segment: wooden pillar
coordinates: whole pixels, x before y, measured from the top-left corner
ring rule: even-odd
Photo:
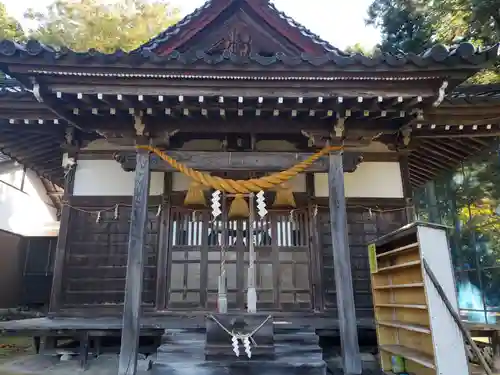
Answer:
[[[147,226],[150,171],[150,156],[149,151],[142,149],[137,149],[136,164],[133,199],[132,200],[131,217],[128,246],[128,258],[126,276],[125,295],[123,315],[123,321],[118,375],[135,375],[137,370],[137,359],[140,331],[141,303],[144,267],[144,258],[145,236]]]
[[[322,263],[322,255],[319,237],[320,229],[318,223],[318,216],[317,207],[315,207],[315,193],[314,174],[310,173],[306,173],[306,191],[308,196],[309,240],[310,257],[311,261],[310,271],[312,307],[315,311],[319,311],[323,310],[324,304],[323,296]]]
[[[407,223],[411,223],[415,221],[415,211],[413,203],[413,193],[410,179],[410,175],[408,159],[408,153],[401,153],[399,159],[400,167],[402,182],[403,192],[405,201],[406,211],[406,217]]]
[[[165,172],[164,175],[163,194],[161,203],[162,207],[161,214],[159,219],[160,221],[158,247],[157,275],[156,296],[156,310],[164,310],[166,307],[167,281],[167,254],[169,250],[170,238],[171,208],[172,182],[173,174],[169,172]]]
[[[343,152],[329,155],[329,163],[328,180],[330,193],[329,198],[330,219],[334,264],[334,269],[340,333],[343,367],[345,375],[361,374],[362,370],[362,366],[358,340],[357,325],[355,313],[353,286],[348,239],[346,205],[344,186]]]
[[[435,188],[435,180],[434,182],[433,180],[428,182],[425,186],[425,190],[427,203],[429,212],[429,222],[434,223],[440,223],[439,212],[439,210],[437,204],[437,198]]]
[[[54,263],[53,276],[49,308],[50,313],[58,311],[62,305],[63,273],[70,226],[71,214],[71,208],[67,203],[62,207],[60,219],[60,227],[56,247]],[[75,174],[77,165],[76,164],[78,149],[72,145],[73,140],[71,138],[66,146],[68,152],[66,154],[68,162],[64,167],[65,171],[65,177],[63,201],[68,202],[73,193]]]

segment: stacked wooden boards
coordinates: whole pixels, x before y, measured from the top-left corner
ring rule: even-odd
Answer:
[[[462,335],[423,267],[423,259],[425,259],[449,298],[454,308],[458,311],[455,283],[446,231],[444,227],[422,223],[413,223],[377,240],[368,246],[377,335],[380,352],[381,367],[385,372],[392,372],[392,359],[403,358],[407,372],[419,375],[469,375],[468,362]]]

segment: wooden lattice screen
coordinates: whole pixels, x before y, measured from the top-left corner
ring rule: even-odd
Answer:
[[[309,266],[308,223],[306,211],[296,211],[292,219],[288,213],[272,211],[263,219],[256,222],[253,238],[256,252],[256,281],[259,309],[285,309],[290,310],[310,308],[311,302]],[[212,221],[208,211],[194,213],[180,208],[172,210],[171,239],[169,261],[168,304],[168,308],[183,308],[216,309],[217,285],[221,260],[221,220]],[[249,224],[248,220],[233,220],[228,222],[226,242],[228,246],[225,258],[225,265],[227,274],[228,304],[229,309],[245,309],[248,264]]]

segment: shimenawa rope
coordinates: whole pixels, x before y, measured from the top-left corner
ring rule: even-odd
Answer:
[[[157,148],[149,145],[138,145],[137,148],[149,150],[157,155],[168,163],[175,169],[203,185],[210,188],[232,194],[243,194],[256,193],[261,191],[270,189],[291,179],[303,172],[321,157],[326,155],[333,151],[340,151],[343,147],[333,146],[328,146],[286,170],[256,179],[242,180],[225,179],[195,170],[179,162]]]

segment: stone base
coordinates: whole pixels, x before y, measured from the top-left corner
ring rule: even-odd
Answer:
[[[253,357],[249,360],[245,354],[244,349],[240,346],[240,357],[236,357],[232,351],[230,344],[231,340],[226,332],[222,333],[210,323],[205,332],[181,330],[174,332],[170,331],[163,336],[162,344],[158,349],[157,357],[152,369],[152,375],[304,375],[326,375],[327,371],[326,363],[323,359],[318,337],[312,329],[306,327],[294,328],[282,328],[268,323],[255,339],[261,351],[252,350]],[[245,319],[249,326],[257,326],[267,317],[255,316],[249,320]],[[228,315],[226,324],[230,324],[232,318]],[[269,348],[262,350],[261,343]],[[273,355],[269,358],[269,349]]]
[[[195,362],[180,364],[154,364],[152,374],[157,375],[241,375],[312,375],[326,375],[326,364],[322,361],[318,363],[294,364],[269,361],[245,361],[219,362],[206,361],[195,363]]]

